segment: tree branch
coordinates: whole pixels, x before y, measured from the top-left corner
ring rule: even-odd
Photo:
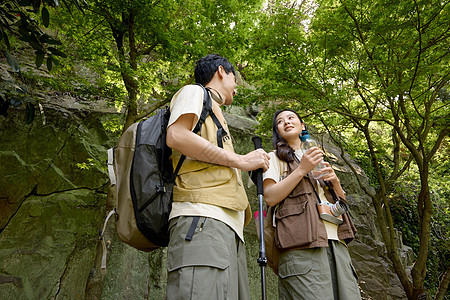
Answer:
[[[341,3],[347,13],[353,21],[357,30],[360,41],[373,66],[384,88],[387,88],[388,85],[383,77],[381,72],[377,65],[376,66],[375,61],[372,54],[367,47],[367,45],[360,25],[357,19],[344,3],[341,0]]]
[[[414,71],[408,93],[410,96],[413,88],[420,62],[422,50],[422,36],[420,27],[421,27],[420,11],[416,0],[414,0],[415,5],[417,14],[417,27],[416,27],[419,37],[419,39],[418,54]],[[416,108],[416,112],[420,115],[418,111]]]
[[[450,282],[450,267],[448,267],[441,279],[440,281],[438,290],[435,296],[435,300],[444,300],[444,299],[447,294],[448,287]]]

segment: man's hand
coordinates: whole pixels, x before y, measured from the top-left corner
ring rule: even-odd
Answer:
[[[240,160],[237,167],[243,171],[251,171],[256,170],[262,168],[264,172],[268,170],[269,166],[269,160],[270,158],[268,154],[262,149],[257,149],[245,155],[240,155]]]
[[[189,157],[201,161],[230,167],[234,167],[244,171],[249,171],[261,168],[265,171],[269,168],[269,155],[262,149],[255,150],[245,155],[240,155],[230,151],[227,151],[212,144],[205,139],[194,133],[190,130],[196,120],[194,114],[184,114],[178,118],[178,120],[168,127],[166,144],[170,147]]]

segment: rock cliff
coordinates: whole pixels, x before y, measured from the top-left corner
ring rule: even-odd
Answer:
[[[120,242],[115,235],[114,228],[110,227],[105,235],[109,246],[107,271],[101,271],[99,263],[102,249],[97,236],[105,218],[108,181],[106,166],[106,150],[115,144],[118,135],[110,132],[105,124],[117,120],[118,114],[105,106],[100,108],[98,102],[91,102],[56,93],[35,93],[33,104],[39,112],[32,124],[27,124],[24,105],[9,108],[7,117],[0,117],[0,299],[164,299],[166,273],[165,268],[165,248],[148,253],[140,252]],[[327,155],[342,181],[351,205],[350,209],[358,231],[357,238],[348,246],[359,278],[363,299],[404,299],[405,295],[386,255],[386,250],[378,230],[370,200],[359,187],[355,177],[340,158],[339,151],[330,142],[325,140]],[[254,221],[245,230],[245,234],[251,292],[254,300],[260,298],[260,268],[257,262],[259,249]],[[236,146],[236,152],[243,153],[253,150],[250,138],[256,121],[234,114],[226,114]],[[277,299],[277,280],[270,269],[266,267],[267,299]],[[253,210],[257,209],[256,189],[252,187],[247,190]],[[400,244],[405,261],[410,262],[411,250]],[[2,84],[14,83],[13,79],[2,76]],[[360,179],[368,185],[363,171],[358,167]]]

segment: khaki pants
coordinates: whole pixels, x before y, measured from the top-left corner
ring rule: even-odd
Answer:
[[[347,247],[338,241],[329,241],[329,247],[298,250],[293,250],[280,253],[279,268],[279,300],[287,299],[304,300],[316,299],[325,300],[357,300],[361,299],[359,287],[358,288],[356,273],[353,268]]]
[[[178,217],[170,221],[170,242],[168,248],[168,271],[167,300],[180,299],[210,300],[214,299],[245,300],[250,299],[245,247],[232,229],[222,222],[210,218],[200,217],[191,241],[186,241],[186,235],[192,223],[193,217]]]

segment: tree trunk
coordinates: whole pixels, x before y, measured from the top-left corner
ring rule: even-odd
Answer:
[[[132,10],[130,12],[122,14],[122,26],[115,26],[111,23],[110,26],[117,46],[121,75],[123,80],[128,94],[128,98],[126,102],[127,114],[126,120],[122,129],[122,133],[131,125],[136,122],[138,113],[137,106],[137,101],[139,90],[138,82],[134,77],[134,72],[137,71],[137,52],[135,44],[134,29],[134,15]],[[125,31],[125,27],[129,37],[129,66],[125,57],[124,40]]]
[[[387,250],[387,255],[390,260],[406,294],[409,300],[413,298],[413,285],[407,275],[405,268],[400,259],[397,247],[397,240],[394,229],[394,223],[390,211],[389,203],[386,198],[387,190],[386,182],[380,168],[375,149],[374,149],[371,136],[368,127],[368,122],[362,130],[365,136],[369,150],[372,163],[376,170],[379,187],[377,190],[375,197],[372,197],[374,207],[376,211],[378,225],[379,225]]]
[[[428,175],[429,171],[428,166],[428,162],[424,159],[423,167],[420,168],[422,185],[420,190],[417,209],[418,209],[420,226],[419,233],[420,246],[416,261],[411,271],[413,282],[413,299],[420,299],[420,295],[425,294],[424,284],[426,273],[426,264],[428,255],[430,234],[430,229],[432,210],[432,204],[429,190],[428,179]]]

